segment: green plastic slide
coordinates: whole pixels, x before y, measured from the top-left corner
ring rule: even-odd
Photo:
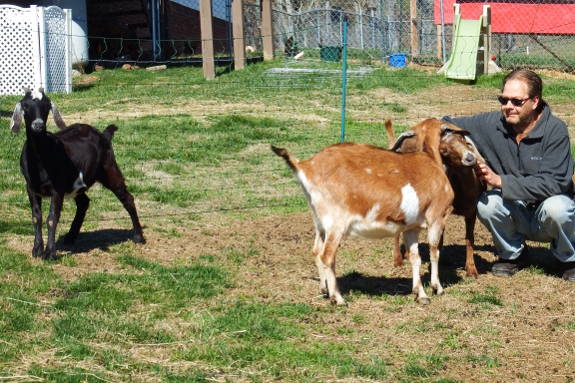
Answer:
[[[476,67],[478,47],[482,23],[482,16],[477,20],[470,20],[460,19],[456,28],[455,40],[453,43],[452,54],[447,63],[444,74],[446,78],[464,80],[474,80],[476,77]]]

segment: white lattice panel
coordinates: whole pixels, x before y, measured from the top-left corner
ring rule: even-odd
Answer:
[[[69,92],[71,66],[70,55],[71,23],[67,20],[72,18],[69,10],[63,10],[54,6],[46,8],[39,8],[39,12],[44,12],[40,17],[40,38],[43,55],[43,70],[42,70],[44,86],[47,92]]]
[[[71,11],[53,7],[47,8],[32,6],[28,9],[3,4],[0,8],[0,94],[21,94],[23,86],[33,89],[44,87],[46,92],[71,92]]]
[[[0,94],[21,94],[23,86],[34,88],[40,87],[40,69],[38,59],[39,51],[37,35],[37,21],[35,24],[35,6],[33,14],[31,10],[8,5],[0,6]],[[36,38],[32,38],[36,32]]]

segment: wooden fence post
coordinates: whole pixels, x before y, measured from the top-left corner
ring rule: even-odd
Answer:
[[[215,79],[214,43],[213,39],[212,16],[212,11],[211,0],[199,0],[200,10],[201,37],[202,43],[202,56],[203,74],[206,79]]]
[[[417,0],[411,0],[410,3],[411,35],[411,39],[412,57],[417,57],[419,52],[419,46],[417,26]]]
[[[271,0],[261,0],[261,19],[262,24],[261,28],[264,60],[272,60],[274,57],[274,44],[272,12],[271,4]]]
[[[233,34],[233,44],[234,66],[235,70],[243,69],[245,65],[245,53],[244,30],[244,21],[243,0],[232,0],[232,6]]]

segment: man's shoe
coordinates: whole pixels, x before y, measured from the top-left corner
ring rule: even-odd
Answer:
[[[562,263],[563,274],[562,278],[567,281],[574,283],[575,283],[575,262],[564,262],[566,263]]]
[[[529,250],[525,244],[519,257],[515,259],[511,260],[502,260],[494,264],[491,271],[493,275],[498,276],[512,276],[527,265],[528,255],[529,257]],[[575,283],[575,269],[573,272]]]

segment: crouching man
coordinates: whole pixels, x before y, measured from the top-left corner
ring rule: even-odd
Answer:
[[[535,73],[528,70],[514,70],[503,79],[502,92],[498,99],[501,105],[501,112],[497,111],[459,118],[444,117],[443,120],[471,132],[471,137],[487,163],[478,165],[475,172],[493,188],[483,193],[478,202],[478,218],[491,232],[499,260],[492,266],[492,274],[499,276],[511,276],[527,264],[528,250],[525,244],[526,239],[534,241],[550,243],[551,252],[560,263],[563,279],[575,283],[575,206],[573,199],[575,193],[572,179],[574,168],[569,136],[565,122],[552,115],[549,105],[542,99],[542,79]]]

